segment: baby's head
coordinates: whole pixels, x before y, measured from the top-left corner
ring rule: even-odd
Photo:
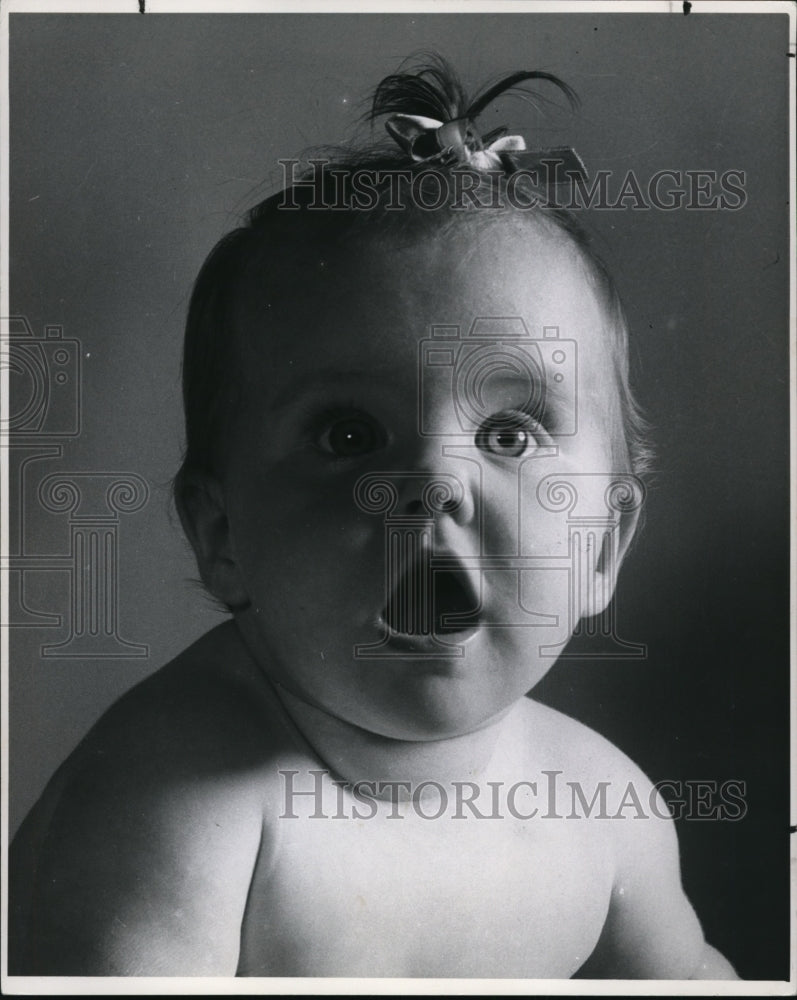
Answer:
[[[558,209],[518,207],[539,194],[526,176],[507,199],[514,165],[474,136],[464,96],[444,63],[429,70],[393,77],[377,91],[376,113],[401,112],[389,120],[396,148],[348,155],[253,209],[248,224],[220,241],[199,274],[189,311],[183,368],[188,449],[176,485],[178,504],[207,588],[234,612],[245,640],[265,670],[297,696],[345,720],[384,735],[425,740],[470,731],[497,717],[541,679],[581,618],[602,613],[613,592],[617,569],[633,534],[639,505],[608,502],[619,493],[627,497],[646,460],[641,423],[629,389],[627,331],[614,285],[573,219]]]

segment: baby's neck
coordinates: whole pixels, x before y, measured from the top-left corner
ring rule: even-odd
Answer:
[[[407,783],[407,788],[398,788],[399,798],[410,797],[422,782],[436,782],[445,786],[454,782],[483,781],[492,773],[503,751],[501,737],[511,725],[511,710],[480,729],[463,735],[437,740],[414,741],[391,738],[373,733],[337,718],[299,698],[280,685],[274,684],[275,690],[285,709],[315,754],[334,776],[352,784],[363,782],[380,783],[386,787],[384,798],[396,795],[397,783]]]

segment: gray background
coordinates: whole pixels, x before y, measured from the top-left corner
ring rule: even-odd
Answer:
[[[590,167],[648,178],[659,169],[746,170],[748,203],[740,212],[593,212],[589,221],[620,287],[631,320],[637,391],[654,426],[658,457],[645,530],[626,566],[617,598],[621,632],[650,647],[646,662],[560,662],[536,694],[605,733],[654,778],[746,780],[749,814],[739,823],[679,823],[685,884],[712,939],[748,978],[778,978],[787,975],[787,480],[788,468],[787,17],[609,14],[572,15],[11,15],[11,312],[26,315],[37,334],[47,324],[63,324],[65,336],[80,339],[83,358],[83,433],[39,471],[131,471],[145,477],[152,491],[147,508],[120,521],[120,632],[125,638],[150,646],[146,660],[42,660],[40,646],[64,638],[65,630],[19,629],[12,634],[10,821],[14,830],[55,768],[112,700],[221,618],[194,583],[195,569],[169,504],[169,481],[179,462],[182,434],[178,386],[182,324],[192,281],[208,250],[244,210],[277,186],[276,159],[349,136],[358,103],[378,80],[415,49],[437,48],[451,59],[472,87],[501,72],[530,67],[559,74],[578,90],[584,105],[576,118],[557,111],[546,122],[520,101],[501,102],[500,116],[538,145],[573,144]],[[66,520],[42,511],[31,489],[24,509],[28,549],[53,554],[68,549]],[[65,574],[30,574],[25,596],[32,607],[66,614],[68,597]]]

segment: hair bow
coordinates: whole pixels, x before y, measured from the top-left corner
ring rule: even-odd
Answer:
[[[416,163],[436,158],[467,164],[479,170],[502,169],[501,153],[526,150],[525,140],[519,135],[505,135],[505,129],[497,129],[482,140],[470,119],[460,118],[444,122],[422,116],[398,114],[388,119],[385,124],[387,131],[410,156]]]
[[[558,147],[546,150],[528,151],[523,136],[507,135],[505,126],[495,129],[481,137],[469,117],[463,117],[444,122],[420,115],[396,114],[386,120],[385,127],[389,134],[414,161],[420,163],[438,159],[446,163],[457,163],[480,171],[499,170],[512,173],[519,169],[534,170],[545,164],[552,165],[554,170],[546,169],[547,184],[561,183],[574,174],[586,179],[586,170],[580,156],[570,147]]]

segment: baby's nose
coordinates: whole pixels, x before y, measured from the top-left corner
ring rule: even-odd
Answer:
[[[405,511],[408,516],[415,517],[428,517],[430,513],[423,500],[419,498],[413,498],[407,502]],[[460,508],[461,502],[452,496],[451,498],[441,500],[435,508],[434,513],[453,513]]]
[[[453,471],[412,469],[408,470],[370,473],[360,478],[355,486],[354,497],[357,506],[367,514],[381,514],[391,520],[398,518],[410,518],[414,520],[428,520],[441,517],[450,517],[459,523],[465,523],[474,519],[475,505],[471,486],[467,479]]]
[[[401,478],[399,509],[405,516],[425,518],[448,516],[461,525],[473,520],[476,510],[475,494],[471,470],[463,467],[457,460],[435,463],[435,468],[422,468],[410,471]]]

